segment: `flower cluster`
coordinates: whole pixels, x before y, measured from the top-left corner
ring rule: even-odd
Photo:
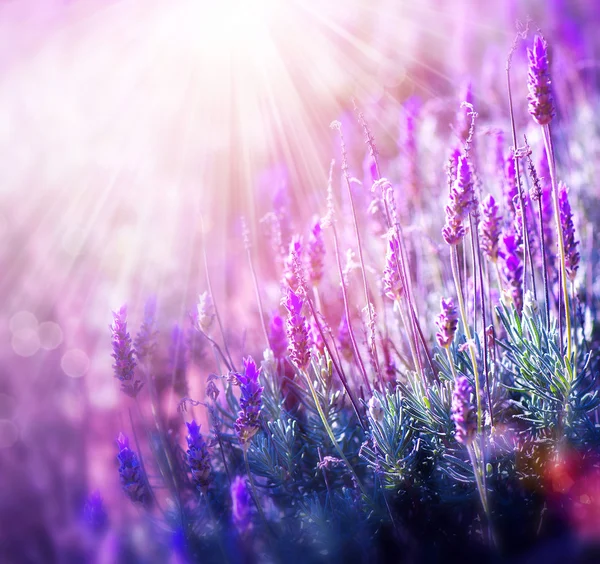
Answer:
[[[197,489],[201,490],[206,488],[209,485],[211,477],[211,470],[210,459],[207,446],[200,432],[200,426],[193,420],[187,423],[188,434],[186,438],[188,447],[187,453],[187,462],[191,472],[193,482]]]
[[[250,507],[251,499],[245,479],[238,475],[231,483],[230,491],[232,506],[232,521],[235,528],[241,535],[245,534],[249,529],[251,525],[251,514]]]
[[[476,428],[476,414],[472,402],[473,390],[466,376],[461,374],[456,378],[452,399],[452,419],[455,425],[455,437],[458,442],[465,445],[469,445],[474,439]]]
[[[386,254],[385,265],[383,276],[383,285],[386,296],[393,300],[399,299],[402,295],[404,289],[400,272],[400,247],[398,238],[395,232],[388,238],[388,246]]]
[[[580,255],[578,251],[579,241],[576,240],[575,229],[573,221],[573,216],[569,200],[567,187],[562,183],[559,184],[559,196],[558,200],[559,204],[560,220],[564,247],[567,277],[572,281],[574,281],[579,267]]]
[[[306,319],[302,312],[304,301],[290,288],[284,301],[284,305],[288,311],[288,316],[286,326],[287,334],[289,343],[288,347],[289,355],[291,360],[299,370],[305,370],[310,363],[310,342],[308,329]]]
[[[131,397],[136,397],[142,387],[142,383],[134,378],[134,373],[136,365],[131,337],[127,329],[127,309],[125,305],[117,311],[113,311],[113,325],[110,327],[112,335],[112,345],[113,351],[112,356],[114,360],[113,368],[115,377],[121,381],[121,387],[122,391]]]
[[[461,154],[458,159],[455,179],[450,190],[449,203],[446,207],[446,222],[442,230],[442,234],[447,244],[453,246],[459,244],[465,235],[466,231],[463,225],[463,221],[468,217],[476,203],[470,165],[467,156]]]
[[[308,274],[309,280],[312,285],[318,285],[322,278],[324,272],[325,248],[321,220],[317,218],[313,222],[307,246]]]
[[[242,445],[246,446],[259,429],[260,425],[259,417],[262,407],[262,396],[263,388],[258,383],[258,379],[260,371],[251,356],[244,360],[244,374],[238,375],[238,379],[241,391],[240,404],[241,409],[235,422],[235,431]]]
[[[122,432],[117,439],[119,450],[117,457],[120,464],[119,468],[120,482],[123,490],[133,502],[148,507],[152,504],[152,497],[148,486],[147,481],[137,456],[135,452],[129,448],[129,440]]]
[[[438,331],[436,334],[437,341],[440,347],[447,348],[452,344],[458,325],[458,312],[452,298],[447,299],[441,298],[441,312],[436,320],[436,324],[438,327]]]
[[[496,263],[498,259],[499,238],[501,233],[499,210],[495,200],[491,194],[481,203],[481,213],[482,219],[480,225],[480,240],[482,251],[491,263]]]
[[[275,359],[283,359],[287,353],[288,343],[285,328],[285,323],[281,316],[277,315],[273,315],[269,325],[269,343]]]
[[[537,123],[542,126],[549,124],[555,115],[554,104],[551,85],[547,47],[545,40],[539,36],[535,36],[533,45],[533,49],[528,49],[529,66],[528,79],[528,90],[529,112]]]
[[[519,249],[517,240],[514,234],[505,234],[502,239],[502,244],[500,252],[500,256],[502,260],[501,271],[506,286],[505,291],[508,297],[512,302],[519,313],[521,313],[523,305],[523,265]]]

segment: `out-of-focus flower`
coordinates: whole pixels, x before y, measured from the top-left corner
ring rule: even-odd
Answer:
[[[83,511],[83,517],[86,524],[96,533],[102,533],[108,528],[108,517],[102,496],[98,490],[95,491],[91,492],[86,500]]]
[[[452,298],[447,299],[441,298],[441,312],[436,320],[436,324],[438,327],[438,331],[436,334],[437,341],[440,347],[447,348],[450,346],[453,340],[457,329],[458,321],[458,312]]]
[[[245,479],[238,475],[232,482],[230,490],[232,505],[232,520],[233,524],[239,533],[243,535],[248,531],[251,525],[251,514],[250,507],[251,499]]]
[[[537,123],[542,126],[549,124],[555,115],[547,50],[547,45],[544,39],[537,34],[534,39],[533,49],[528,49],[529,66],[528,81],[528,93],[529,112]]]
[[[302,262],[303,258],[303,246],[302,239],[299,235],[295,235],[292,239],[289,246],[289,252],[284,263],[284,281],[293,291],[297,292],[303,280],[303,266]]]
[[[466,377],[461,374],[456,380],[452,400],[452,419],[455,425],[456,431],[455,436],[457,441],[462,444],[469,445],[474,439],[476,428],[476,414],[472,402],[473,390]]]
[[[498,211],[498,206],[491,194],[481,203],[481,210],[482,220],[480,224],[481,246],[484,254],[492,263],[496,263],[498,258],[498,252],[500,232],[500,217]]]
[[[269,331],[269,342],[275,358],[279,360],[285,358],[287,352],[288,344],[284,322],[281,316],[277,315],[273,315],[270,322]]]
[[[461,102],[464,101],[469,105],[461,105],[458,111],[456,123],[457,123],[456,132],[463,144],[468,140],[471,124],[471,108],[473,105],[474,100],[472,82],[468,81],[465,85]]]
[[[404,290],[399,269],[400,261],[400,250],[399,241],[395,232],[389,237],[388,246],[386,254],[385,267],[383,275],[383,285],[386,296],[393,300],[399,299],[402,295]]]
[[[127,309],[125,305],[117,311],[113,312],[114,323],[110,327],[112,335],[112,343],[114,363],[113,366],[115,377],[121,381],[121,387],[122,391],[131,397],[136,397],[142,386],[142,382],[134,380],[134,372],[136,364],[131,338],[127,330]]]
[[[146,302],[144,310],[144,317],[140,329],[135,338],[134,343],[134,348],[137,358],[142,361],[151,355],[155,346],[155,342],[156,332],[154,328],[156,311],[156,298],[152,295]]]
[[[346,361],[350,362],[353,357],[353,348],[347,316],[346,318],[345,314],[342,318],[338,327],[337,338],[342,356]]]
[[[206,443],[200,432],[200,426],[193,420],[187,423],[188,434],[186,438],[188,446],[187,455],[187,462],[190,468],[193,482],[199,491],[209,485],[211,476],[211,470],[210,459]]]
[[[325,247],[322,228],[320,219],[316,218],[313,222],[307,246],[308,268],[309,281],[314,285],[318,285],[323,276],[324,269]]]
[[[310,323],[310,335],[312,343],[314,347],[319,354],[324,355],[325,351],[325,343],[316,321],[317,320],[312,319]]]
[[[506,157],[504,171],[505,176],[502,190],[507,211],[510,215],[514,214],[515,209],[514,204],[515,200],[518,196],[518,189],[516,173],[516,167],[514,155],[511,153]]]
[[[187,369],[187,354],[186,337],[185,333],[177,323],[173,328],[171,334],[171,340],[169,348],[169,367],[174,389],[176,393],[183,397],[188,395],[188,386],[186,377]]]
[[[289,357],[299,370],[305,370],[310,363],[310,350],[308,329],[306,319],[302,313],[303,301],[291,288],[288,291],[284,304],[288,312],[286,327],[289,344]]]
[[[563,237],[567,277],[572,281],[574,281],[579,267],[580,255],[577,249],[580,242],[576,240],[574,223],[573,222],[573,216],[569,200],[567,187],[561,182],[559,185],[559,204],[560,220]]]
[[[192,322],[195,327],[204,333],[208,334],[209,333],[215,318],[215,310],[211,295],[206,291],[199,295],[196,312],[192,314]]]
[[[129,448],[129,440],[122,432],[117,439],[119,450],[117,457],[120,463],[119,472],[121,485],[123,490],[134,503],[138,503],[146,507],[152,506],[152,498],[146,478],[139,462],[138,457],[134,451]]]
[[[502,276],[507,286],[505,289],[507,296],[515,306],[520,315],[523,305],[523,265],[519,253],[516,240],[514,234],[505,234],[502,239],[502,245],[499,254],[502,260],[501,265],[501,270]]]
[[[251,356],[244,360],[245,373],[238,376],[241,391],[240,404],[241,409],[235,424],[235,429],[241,444],[245,446],[252,438],[260,428],[259,418],[262,407],[262,396],[263,388],[258,384],[259,370]]]

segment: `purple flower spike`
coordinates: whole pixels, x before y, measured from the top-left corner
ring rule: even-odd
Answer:
[[[289,253],[284,262],[284,282],[294,291],[298,291],[303,279],[303,266],[302,262],[303,252],[303,246],[302,239],[299,235],[295,235],[292,239],[289,246]]]
[[[455,382],[455,384],[452,401],[452,419],[456,428],[455,438],[460,444],[468,445],[472,442],[475,436],[476,426],[476,414],[472,402],[473,390],[467,379],[464,375],[459,375]]]
[[[484,254],[492,263],[496,263],[498,258],[498,254],[500,231],[500,219],[498,206],[492,195],[488,195],[481,205],[481,212],[482,220],[480,225],[481,245]]]
[[[322,280],[324,269],[325,247],[322,228],[320,219],[317,218],[314,222],[311,231],[308,243],[308,260],[309,280],[313,285],[317,285]]]
[[[271,319],[269,330],[269,342],[275,358],[279,360],[285,358],[288,347],[288,342],[286,334],[284,321],[280,315],[274,315]]]
[[[152,295],[146,302],[144,310],[144,318],[139,331],[136,336],[134,343],[134,348],[137,358],[142,361],[151,355],[155,346],[156,331],[154,330],[156,311],[156,298]]]
[[[440,347],[447,348],[450,346],[454,338],[458,324],[458,312],[452,298],[447,299],[441,298],[441,312],[436,321],[438,328],[436,336],[437,341]]]
[[[302,313],[303,301],[290,287],[286,298],[284,304],[289,313],[286,326],[289,343],[289,355],[291,360],[299,370],[305,370],[310,363],[310,342],[307,324],[304,316]]]
[[[542,37],[536,35],[534,39],[533,49],[528,49],[529,66],[528,81],[528,93],[529,112],[537,123],[542,126],[549,124],[555,114],[551,83],[547,50],[547,45],[545,41]]]
[[[192,476],[192,480],[197,489],[201,490],[207,487],[210,483],[211,473],[210,458],[206,444],[200,432],[200,426],[193,420],[185,425],[188,429],[187,442],[188,446],[187,455],[187,461],[191,471]]]
[[[508,234],[503,237],[502,242],[502,247],[499,254],[502,260],[501,272],[507,287],[505,290],[508,296],[516,308],[518,313],[521,314],[523,306],[523,266],[522,261],[519,255],[518,243],[514,234]]]
[[[121,387],[122,391],[131,397],[136,397],[142,386],[142,382],[134,380],[134,372],[136,365],[131,338],[127,330],[127,309],[125,305],[113,313],[114,324],[110,327],[112,334],[112,344],[113,352],[112,356],[115,361],[113,365],[114,373],[115,377],[121,381]]]
[[[400,258],[400,249],[397,235],[394,232],[388,241],[388,248],[386,254],[386,262],[383,277],[383,285],[386,296],[393,300],[399,299],[403,293],[403,287],[399,270]]]
[[[233,481],[230,489],[232,504],[232,518],[233,524],[240,534],[245,534],[249,529],[251,525],[251,500],[245,480],[241,476],[237,476]]]
[[[99,491],[95,490],[90,494],[86,500],[83,511],[83,517],[86,524],[96,533],[102,533],[108,528],[108,516],[103,499]]]
[[[450,190],[449,204],[446,208],[446,223],[441,233],[448,245],[458,245],[466,233],[463,222],[473,210],[476,203],[470,165],[466,155],[461,155],[458,159],[455,179]]]
[[[515,209],[514,205],[515,199],[518,195],[518,191],[515,160],[512,153],[506,157],[504,170],[505,180],[503,184],[503,192],[506,208],[510,214],[514,213]]]
[[[260,425],[259,417],[262,407],[262,396],[263,388],[258,383],[258,379],[260,371],[251,356],[243,360],[245,368],[244,374],[238,375],[241,390],[240,405],[241,409],[238,413],[238,417],[235,423],[235,429],[241,444],[245,447],[259,429]]]
[[[341,352],[342,356],[346,361],[351,362],[353,358],[353,347],[350,332],[349,323],[347,317],[344,315],[341,320],[338,329],[337,337]]]
[[[580,256],[578,249],[579,242],[576,238],[572,212],[568,196],[568,189],[562,181],[559,185],[559,207],[561,227],[563,235],[563,239],[565,255],[567,277],[574,282],[579,266]]]
[[[119,472],[121,485],[124,491],[134,503],[138,503],[146,507],[150,507],[152,503],[152,497],[147,482],[136,453],[129,448],[129,442],[127,437],[121,433],[117,439],[119,450],[117,457],[120,463]]]

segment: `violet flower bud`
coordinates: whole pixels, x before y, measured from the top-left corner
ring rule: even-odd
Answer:
[[[475,410],[472,403],[473,390],[466,376],[460,374],[456,380],[452,400],[452,419],[455,425],[456,430],[455,437],[458,442],[465,445],[469,445],[474,440],[476,429],[476,417]]]
[[[516,239],[513,234],[503,235],[502,244],[499,254],[502,260],[501,265],[501,272],[506,284],[505,291],[508,297],[515,306],[520,316],[523,305],[523,265],[520,257]]]
[[[262,407],[262,396],[263,388],[258,383],[258,379],[260,371],[253,360],[250,356],[244,360],[244,374],[237,375],[241,390],[240,405],[241,409],[238,413],[238,417],[235,423],[235,429],[241,444],[245,447],[260,428],[260,423],[259,418]]]
[[[273,315],[270,322],[269,329],[269,343],[274,356],[278,360],[285,358],[286,354],[287,354],[288,344],[284,322],[281,316],[277,315]]]
[[[544,39],[537,35],[534,37],[533,49],[528,49],[529,66],[528,81],[528,91],[529,112],[537,123],[542,126],[549,124],[555,115],[547,50],[547,45]]]
[[[121,485],[123,490],[134,503],[138,503],[148,508],[152,503],[152,498],[147,481],[135,452],[129,448],[129,442],[127,437],[122,432],[117,439],[119,450],[117,457],[120,463],[119,472]]]
[[[310,363],[311,358],[310,349],[310,341],[306,319],[302,313],[303,304],[303,300],[290,288],[283,303],[288,311],[288,316],[286,324],[286,329],[289,343],[288,348],[290,358],[299,370],[305,370]]]
[[[458,325],[458,312],[452,298],[447,299],[441,298],[441,312],[436,320],[436,324],[438,327],[438,331],[436,337],[439,346],[443,348],[448,348],[452,344]]]
[[[481,210],[482,220],[480,224],[481,247],[485,256],[493,263],[497,263],[500,232],[500,219],[498,205],[491,194],[481,203]]]
[[[386,296],[395,301],[401,297],[404,290],[399,269],[400,261],[400,252],[399,241],[396,233],[393,233],[388,240],[388,246],[386,254],[385,267],[383,274],[383,285]]]
[[[134,350],[137,357],[140,361],[142,361],[151,355],[155,346],[156,331],[154,330],[156,310],[156,298],[152,295],[146,302],[144,310],[144,317],[140,329],[135,338],[134,345]]]
[[[323,235],[323,231],[320,219],[316,218],[313,222],[308,242],[307,252],[308,258],[308,272],[310,284],[317,285],[321,281],[324,272],[325,246]]]
[[[303,247],[302,238],[298,235],[294,235],[289,246],[289,253],[284,262],[284,281],[293,291],[297,292],[303,281],[303,267],[302,263],[303,255]]]
[[[136,397],[142,386],[142,382],[134,380],[134,372],[136,364],[131,338],[127,330],[127,309],[125,305],[113,313],[114,324],[110,327],[112,334],[112,344],[113,352],[112,356],[116,362],[113,365],[114,373],[115,377],[121,381],[121,387],[122,391],[131,397]]]
[[[374,421],[379,423],[383,421],[384,415],[384,410],[381,402],[376,396],[372,396],[369,401],[368,404],[369,413],[371,417]]]
[[[568,189],[562,181],[559,185],[559,193],[558,200],[559,204],[560,220],[563,237],[564,250],[565,254],[566,272],[569,280],[574,281],[579,267],[580,255],[578,249],[579,242],[576,238],[575,229],[573,221],[573,216],[568,196]]]
[[[211,478],[211,471],[210,458],[206,443],[200,432],[200,426],[193,420],[186,424],[188,430],[187,441],[188,446],[187,455],[187,462],[191,472],[193,482],[197,489],[201,490],[205,488],[209,485]]]
[[[233,524],[240,534],[245,534],[249,529],[251,525],[251,499],[245,479],[238,475],[232,482],[230,489],[232,504],[232,520]]]

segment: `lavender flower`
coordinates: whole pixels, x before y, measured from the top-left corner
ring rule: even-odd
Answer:
[[[462,103],[457,115],[457,128],[456,130],[459,137],[463,144],[466,143],[469,136],[471,124],[471,116],[470,114],[471,110],[469,106],[463,106]],[[468,81],[464,87],[464,95],[462,99],[472,107],[474,101],[472,85],[471,81]]]
[[[457,166],[456,177],[450,190],[449,204],[446,208],[446,223],[442,230],[442,234],[446,242],[451,246],[459,244],[466,232],[463,226],[463,222],[471,212],[476,201],[469,162],[465,155],[459,155]]]
[[[349,323],[347,317],[344,315],[342,318],[338,327],[337,339],[340,347],[340,351],[344,359],[349,362],[353,359],[353,347],[350,332]]]
[[[251,515],[250,506],[251,498],[245,480],[241,476],[237,476],[233,481],[231,485],[230,491],[232,503],[232,518],[233,524],[240,534],[245,534],[249,529],[251,525]]]
[[[187,366],[187,354],[186,337],[184,332],[177,323],[173,328],[171,334],[171,342],[169,348],[169,366],[174,389],[179,395],[183,397],[188,395],[188,386],[186,378]]]
[[[528,81],[528,93],[529,112],[537,123],[542,126],[549,124],[555,115],[547,51],[547,45],[544,39],[537,35],[534,37],[533,49],[528,49],[529,66]]]
[[[302,239],[299,235],[295,235],[292,239],[289,246],[289,253],[284,262],[284,281],[293,291],[297,292],[302,283],[303,277],[302,266],[303,246]]]
[[[385,268],[383,275],[383,285],[386,296],[393,300],[399,299],[402,295],[404,290],[399,270],[400,258],[400,249],[397,235],[393,232],[388,241],[388,248],[386,254]]]
[[[238,413],[238,417],[235,423],[235,429],[241,444],[245,447],[260,428],[259,418],[262,407],[262,396],[263,388],[258,384],[259,370],[251,356],[243,360],[245,368],[244,374],[238,375],[241,390],[240,405],[241,409]]]
[[[142,324],[139,331],[136,336],[134,343],[134,348],[137,358],[142,361],[151,355],[155,346],[156,331],[154,329],[156,309],[156,298],[152,295],[146,302],[144,310],[144,316]]]
[[[515,213],[515,206],[514,204],[515,200],[518,196],[518,190],[515,159],[512,153],[506,157],[504,171],[505,177],[505,181],[503,185],[503,194],[506,207],[510,214]]]
[[[523,289],[522,285],[523,279],[523,268],[522,261],[520,257],[516,239],[513,234],[505,234],[502,239],[502,245],[499,255],[502,260],[501,272],[507,287],[505,290],[509,298],[515,306],[520,315],[523,305]]]
[[[113,313],[114,324],[110,327],[112,334],[113,357],[115,361],[113,365],[114,373],[115,377],[121,381],[121,387],[122,391],[131,397],[136,397],[142,386],[141,382],[134,380],[134,372],[136,365],[131,338],[127,330],[127,309],[125,305]]]
[[[134,503],[138,503],[146,507],[150,506],[152,502],[152,498],[147,481],[140,464],[136,453],[129,448],[129,442],[127,437],[121,433],[117,439],[119,450],[117,457],[120,463],[119,472],[121,485],[124,491]]]
[[[214,306],[211,295],[206,291],[199,295],[196,312],[192,313],[192,324],[199,330],[204,333],[208,334],[214,321],[216,315]]]
[[[299,370],[305,370],[310,363],[310,343],[307,324],[304,315],[302,314],[303,300],[290,288],[288,291],[284,304],[289,314],[287,320],[286,327],[289,344],[289,355],[291,360]]]
[[[98,490],[94,490],[88,497],[85,503],[83,511],[83,517],[88,526],[96,533],[102,533],[107,529],[108,523],[108,517],[102,496]]]
[[[320,355],[325,355],[325,344],[320,330],[315,319],[313,318],[310,323],[310,336],[313,346]]]
[[[454,338],[458,324],[458,312],[452,298],[447,299],[441,298],[441,312],[436,320],[436,324],[438,327],[438,331],[436,337],[438,343],[440,347],[447,348],[450,346]]]
[[[568,189],[562,181],[559,185],[559,195],[558,200],[559,204],[560,220],[563,238],[567,277],[572,281],[574,281],[579,267],[580,255],[577,250],[579,243],[576,239],[572,212],[568,196]]]
[[[188,429],[187,442],[188,446],[187,455],[187,462],[190,468],[192,476],[192,480],[197,489],[201,490],[207,487],[210,482],[211,469],[209,453],[205,442],[200,432],[200,426],[193,420],[185,425]]]
[[[455,436],[457,441],[462,444],[469,445],[473,440],[475,436],[476,426],[476,415],[472,402],[473,390],[466,377],[461,374],[456,379],[453,393],[452,404],[452,414],[451,416],[456,428]]]
[[[309,239],[307,248],[308,260],[308,273],[311,284],[316,285],[320,282],[323,276],[324,268],[325,247],[322,228],[320,219],[318,218],[314,220]]]
[[[270,322],[269,331],[269,343],[274,356],[278,360],[285,358],[287,352],[288,344],[284,322],[281,316],[277,315],[273,315]]]
[[[491,194],[481,203],[481,210],[482,220],[480,225],[481,245],[484,254],[492,263],[496,263],[498,258],[498,252],[500,232],[500,219],[498,205]]]

